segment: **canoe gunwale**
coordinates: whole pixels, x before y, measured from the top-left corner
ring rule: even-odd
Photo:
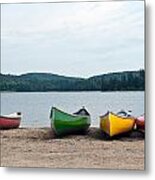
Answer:
[[[124,119],[124,120],[128,119],[132,119],[135,120],[136,118],[132,116],[126,117],[125,117],[118,115],[117,114],[110,111],[109,111],[105,114],[100,116],[100,118],[103,118],[110,114],[111,114],[120,118]]]
[[[107,116],[107,114],[108,116],[110,112],[108,110],[105,114],[100,116],[100,118],[103,118]]]
[[[21,121],[21,117],[10,117],[4,116],[0,116],[0,120],[2,117],[3,119],[12,120],[17,120]]]
[[[64,111],[59,109],[55,107],[54,108],[53,106],[51,111],[53,112],[53,109],[67,115],[74,117],[90,117],[90,115],[82,115],[78,114],[80,115],[76,114],[72,114],[65,112]],[[52,116],[53,115],[50,115],[50,119]]]

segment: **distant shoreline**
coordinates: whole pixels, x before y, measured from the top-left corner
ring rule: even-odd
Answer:
[[[130,71],[113,73],[103,74],[91,77],[86,79],[78,78],[63,76],[55,74],[43,73],[33,73],[23,74],[19,76],[10,75],[6,75],[0,74],[0,91],[3,92],[5,91],[10,92],[79,92],[88,91],[86,92],[95,91],[107,92],[116,91],[141,91],[145,90],[145,71],[143,70],[140,70],[136,71]]]
[[[80,93],[84,92],[91,93],[95,92],[98,93],[103,93],[118,92],[145,92],[145,90],[123,90],[125,91],[119,90],[121,91],[0,91],[0,94],[9,93]]]

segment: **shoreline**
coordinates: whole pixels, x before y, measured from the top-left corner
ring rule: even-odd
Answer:
[[[103,136],[98,128],[90,128],[87,134],[83,135],[77,134],[73,135],[69,135],[59,138],[54,135],[53,131],[49,128],[18,128],[20,129],[5,130],[1,130],[1,166],[6,167],[37,167],[60,168],[84,168],[113,169],[136,170],[144,170],[144,137],[140,134],[136,132],[133,132],[125,136],[116,138],[111,140],[106,140]]]
[[[145,88],[144,90],[122,90],[118,91],[120,90],[114,91],[98,91],[100,90],[93,91],[89,90],[91,91],[0,91],[0,94],[11,93],[62,93],[60,92],[65,93],[83,93],[81,92],[92,93],[94,92],[99,93],[107,93],[118,92],[116,93],[123,92],[145,92]]]

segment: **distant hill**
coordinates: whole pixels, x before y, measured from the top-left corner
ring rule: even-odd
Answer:
[[[42,92],[51,91],[127,91],[131,90],[135,91],[144,90],[145,88],[145,72],[144,70],[140,70],[138,71],[129,71],[113,73],[104,74],[87,78],[79,78],[63,76],[47,73],[30,73],[19,75],[0,74],[0,91],[5,91],[26,92],[33,92],[38,91]]]

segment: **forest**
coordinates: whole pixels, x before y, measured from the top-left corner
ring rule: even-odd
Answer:
[[[63,76],[50,73],[30,73],[18,75],[4,74],[0,74],[0,90],[1,92],[5,91],[20,92],[37,92],[58,91],[144,91],[145,89],[145,72],[142,68],[142,70],[133,71],[129,71],[110,73],[94,76],[87,78],[79,78]]]

